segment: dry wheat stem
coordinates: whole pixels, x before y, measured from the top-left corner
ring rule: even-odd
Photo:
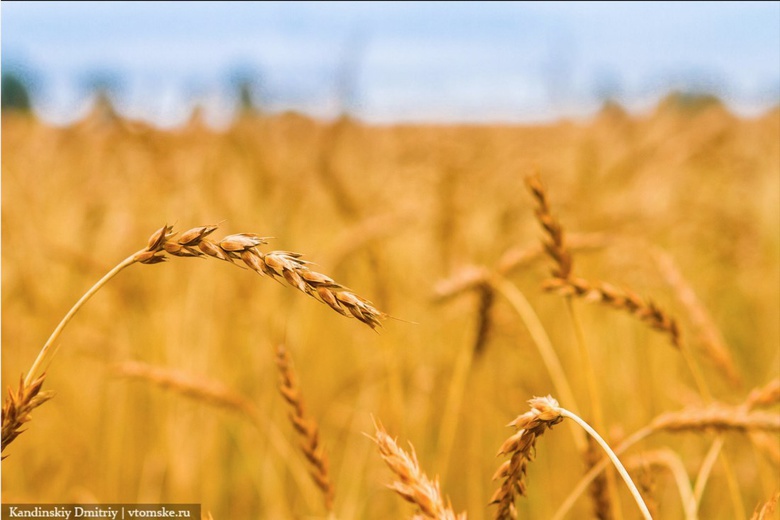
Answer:
[[[40,392],[45,378],[45,373],[28,385],[20,375],[19,388],[15,391],[9,387],[8,394],[2,409],[2,441],[1,452],[23,432],[22,428],[24,424],[31,420],[31,414],[33,410],[51,398],[51,394],[47,392]]]
[[[130,256],[125,259],[112,269],[88,290],[66,314],[54,330],[40,351],[27,374],[25,381],[25,385],[29,386],[31,383],[35,374],[42,365],[50,350],[52,358],[56,352],[56,348],[52,349],[66,325],[70,322],[73,317],[90,298],[109,281],[125,268],[137,262],[136,257],[140,254],[144,253],[146,248]]]
[[[307,416],[290,355],[282,344],[276,347],[276,363],[280,373],[280,380],[279,391],[291,409],[289,417],[291,423],[302,440],[300,448],[309,464],[311,478],[323,494],[325,505],[328,511],[333,511],[334,488],[330,478],[328,457],[320,441],[317,422]]]
[[[424,472],[420,469],[414,448],[410,442],[410,451],[406,452],[398,446],[395,440],[388,435],[381,423],[374,421],[376,433],[372,439],[378,447],[380,454],[385,462],[398,479],[389,487],[407,501],[417,506],[423,518],[438,520],[466,520],[466,513],[456,515],[453,511],[451,505],[442,495],[438,479],[430,480]]]

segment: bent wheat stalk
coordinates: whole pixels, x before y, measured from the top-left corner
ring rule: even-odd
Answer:
[[[18,425],[13,424],[11,412],[23,405],[22,397],[30,396],[25,413],[17,416],[29,420],[29,412],[47,399],[34,399],[43,382],[43,376],[36,380],[35,376],[47,358],[51,361],[57,350],[57,342],[66,326],[86,302],[121,271],[135,263],[154,264],[167,260],[167,255],[182,257],[213,257],[241,267],[235,262],[240,261],[255,272],[273,279],[283,278],[289,285],[326,304],[333,310],[346,317],[353,317],[375,330],[388,315],[376,309],[371,302],[355,294],[326,275],[311,270],[300,253],[284,251],[261,252],[257,247],[267,243],[267,239],[254,234],[242,233],[230,235],[217,242],[210,241],[207,237],[217,229],[217,225],[200,226],[183,232],[178,240],[174,240],[173,227],[166,224],[151,235],[146,247],[125,258],[85,292],[58,324],[41,349],[24,379],[16,396],[10,395],[4,403],[3,426],[3,449],[18,436],[5,433],[18,431]]]
[[[206,238],[219,227],[212,225],[196,227],[182,233],[177,241],[172,239],[175,235],[172,226],[166,225],[151,234],[146,247],[129,256],[112,269],[83,295],[60,322],[42,348],[27,375],[24,385],[29,386],[35,374],[51,350],[51,357],[56,351],[53,347],[65,327],[86,302],[109,281],[125,268],[136,263],[154,264],[166,261],[168,256],[215,258],[240,266],[235,261],[240,261],[255,272],[276,279],[282,278],[291,286],[326,304],[341,315],[355,318],[374,329],[381,326],[381,321],[388,316],[374,307],[371,302],[355,294],[326,275],[311,270],[300,253],[284,251],[261,252],[257,247],[267,243],[267,237],[244,233],[229,235],[216,243]]]
[[[503,478],[504,482],[492,497],[491,504],[498,504],[495,519],[513,519],[517,517],[516,509],[514,504],[516,495],[526,495],[525,478],[527,464],[532,460],[536,439],[553,426],[559,423],[565,418],[571,419],[581,427],[602,447],[628,487],[645,519],[652,519],[651,515],[638,490],[620,461],[606,442],[590,425],[575,414],[561,407],[553,397],[536,397],[528,401],[532,410],[519,416],[508,425],[518,429],[517,433],[508,438],[500,448],[498,455],[511,455],[510,459],[502,464],[493,478]]]

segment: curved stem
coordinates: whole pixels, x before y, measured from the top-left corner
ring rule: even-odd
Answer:
[[[553,520],[562,520],[572,507],[576,501],[587,489],[591,483],[608,465],[611,460],[604,458],[598,462],[583,476],[579,482],[560,506],[553,517]],[[628,437],[615,448],[614,452],[617,456],[622,453],[651,434],[654,430],[650,427],[644,427]]]
[[[102,287],[122,270],[136,262],[136,255],[145,251],[145,249],[137,252],[125,259],[112,269],[105,275],[86,292],[67,313],[54,330],[42,348],[27,374],[24,382],[25,386],[29,386],[33,380],[35,374],[42,364],[50,350],[52,350],[52,357],[56,351],[56,347],[53,351],[52,348],[65,327],[86,302]]]
[[[641,495],[617,456],[609,446],[597,432],[590,425],[575,414],[563,408],[558,408],[562,416],[572,419],[597,441],[604,450],[611,461],[625,482],[638,505],[643,515],[646,520],[652,520],[652,517]]]

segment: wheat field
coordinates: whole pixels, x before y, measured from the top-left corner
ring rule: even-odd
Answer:
[[[589,121],[521,126],[370,125],[347,118],[322,123],[293,113],[244,116],[226,130],[210,130],[196,117],[184,127],[167,131],[124,119],[102,107],[71,127],[51,127],[27,115],[2,116],[2,382],[13,390],[3,409],[2,502],[198,503],[216,519],[299,518],[641,518],[641,512],[613,465],[584,484],[588,471],[606,465],[603,450],[572,421],[538,407],[547,395],[590,424],[617,453],[653,518],[780,518],[772,510],[780,485],[780,109],[752,119],[736,117],[717,102],[695,103],[673,94],[647,114],[632,115],[610,104]],[[27,374],[42,347],[75,302],[113,267],[138,251],[145,253],[101,287],[64,328],[35,374]],[[21,377],[46,372],[42,390],[19,433],[6,429]]]

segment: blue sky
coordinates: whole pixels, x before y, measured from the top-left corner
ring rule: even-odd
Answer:
[[[737,112],[756,113],[780,101],[780,2],[581,2],[366,2],[360,3],[252,2],[5,2],[1,4],[3,69],[22,70],[32,83],[37,112],[52,121],[65,123],[89,109],[89,86],[98,77],[109,80],[121,112],[169,125],[185,120],[194,103],[201,104],[213,121],[226,120],[234,103],[231,79],[241,75],[255,80],[259,99],[268,110],[298,109],[327,118],[345,107],[362,118],[381,122],[426,120],[445,121],[532,121],[590,114],[608,94],[634,109],[646,109],[672,88],[709,90],[723,96]]]

